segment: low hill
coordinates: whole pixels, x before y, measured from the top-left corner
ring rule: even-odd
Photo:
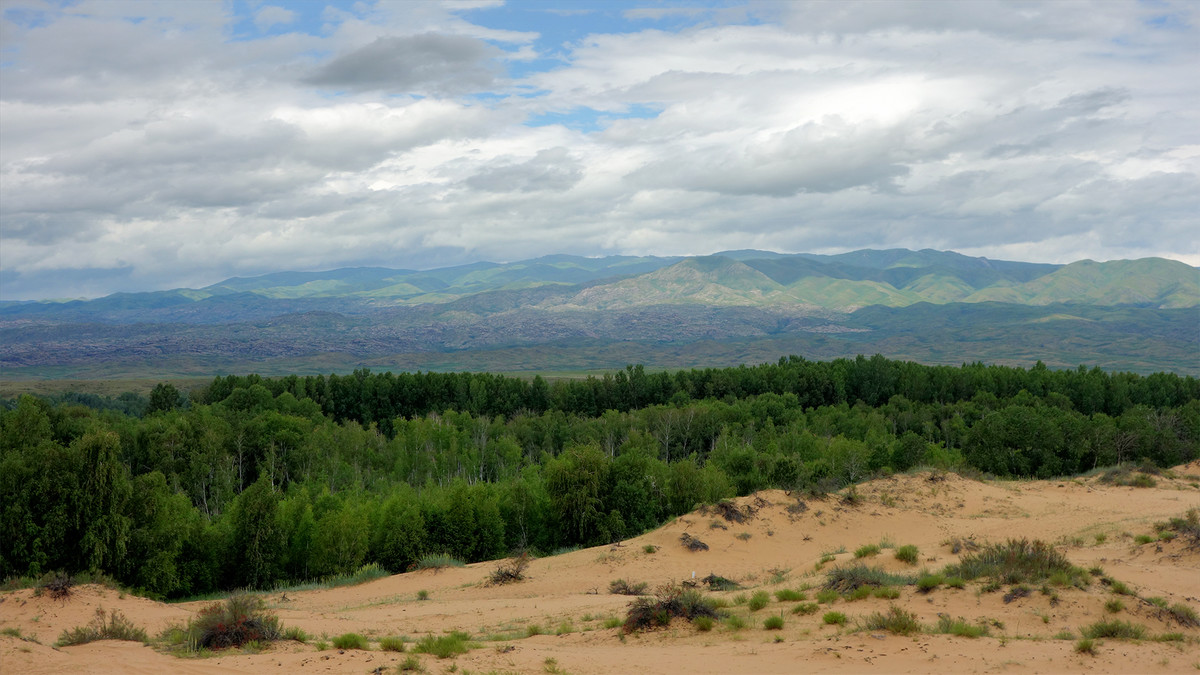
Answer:
[[[234,278],[204,288],[114,295],[89,301],[0,303],[0,365],[6,377],[106,377],[136,369],[182,376],[227,371],[249,362],[257,372],[347,370],[366,365],[389,368],[512,368],[512,349],[538,348],[544,359],[520,357],[520,369],[617,368],[636,360],[655,366],[741,363],[740,358],[772,360],[790,352],[823,359],[869,352],[939,364],[978,360],[1028,366],[1038,359],[1055,366],[1097,365],[1114,369],[1200,373],[1200,337],[1195,330],[1200,299],[1200,271],[1181,262],[1159,259],[1050,265],[974,258],[951,252],[897,250],[820,255],[743,251],[689,258],[552,256],[506,264],[482,263],[425,271],[364,268],[311,272],[283,272],[252,278]],[[1089,322],[1085,331],[1073,316]]]

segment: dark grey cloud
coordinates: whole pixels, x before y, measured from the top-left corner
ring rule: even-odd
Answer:
[[[328,88],[362,91],[380,90],[392,93],[455,94],[486,89],[493,85],[498,68],[489,61],[502,54],[501,50],[490,46],[481,40],[465,36],[428,33],[420,35],[380,37],[369,44],[333,59],[302,80],[308,84]]]

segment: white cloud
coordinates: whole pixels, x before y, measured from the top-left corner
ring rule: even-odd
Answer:
[[[655,254],[704,253],[737,247],[816,252],[894,246],[948,248],[974,254],[1048,261],[1166,255],[1195,264],[1200,257],[1195,231],[1200,204],[1200,89],[1194,77],[1200,42],[1192,5],[1112,3],[768,3],[706,11],[678,31],[646,29],[642,18],[687,24],[688,13],[656,17],[640,11],[624,31],[559,40],[548,26],[495,27],[482,15],[443,3],[378,3],[325,11],[313,25],[315,8],[280,1],[239,18],[223,3],[89,2],[67,5],[4,4],[0,105],[0,294],[5,298],[82,295],[213,282],[227,275],[367,264],[421,267],[480,259],[517,259],[555,252]],[[289,28],[284,35],[230,40],[238,21]],[[561,115],[564,125],[526,126],[526,119],[546,113]],[[556,18],[590,25],[592,14]]]

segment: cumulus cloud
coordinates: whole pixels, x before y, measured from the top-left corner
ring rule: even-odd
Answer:
[[[977,255],[1060,262],[1163,254],[1200,265],[1196,213],[1200,213],[1200,90],[1194,77],[1200,42],[1192,3],[753,3],[677,13],[650,3],[620,15],[599,4],[523,26],[495,3],[362,3],[340,8],[281,1],[249,8],[238,3],[104,2],[46,5],[32,1],[5,3],[0,19],[4,48],[0,66],[0,298],[97,296],[114,291],[203,285],[231,275],[355,265],[421,267],[552,254],[699,254],[739,248],[832,252],[868,247],[944,248]]]

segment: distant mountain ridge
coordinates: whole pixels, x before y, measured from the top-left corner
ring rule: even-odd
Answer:
[[[213,369],[231,363],[290,358],[290,363],[355,363],[397,355],[508,350],[548,344],[578,355],[622,352],[615,345],[671,345],[677,353],[711,343],[706,354],[757,354],[773,348],[828,354],[879,351],[889,357],[959,362],[985,357],[1004,360],[1055,358],[1064,366],[1093,361],[1112,366],[1200,372],[1200,270],[1177,261],[1155,258],[1060,265],[992,260],[933,250],[889,249],[825,255],[742,250],[697,257],[585,257],[557,255],[509,263],[478,263],[428,271],[366,267],[313,272],[282,272],[223,281],[203,288],[113,295],[88,301],[0,303],[0,365],[8,374],[121,363],[154,364],[182,358],[199,359]],[[590,367],[621,367],[606,361]]]

